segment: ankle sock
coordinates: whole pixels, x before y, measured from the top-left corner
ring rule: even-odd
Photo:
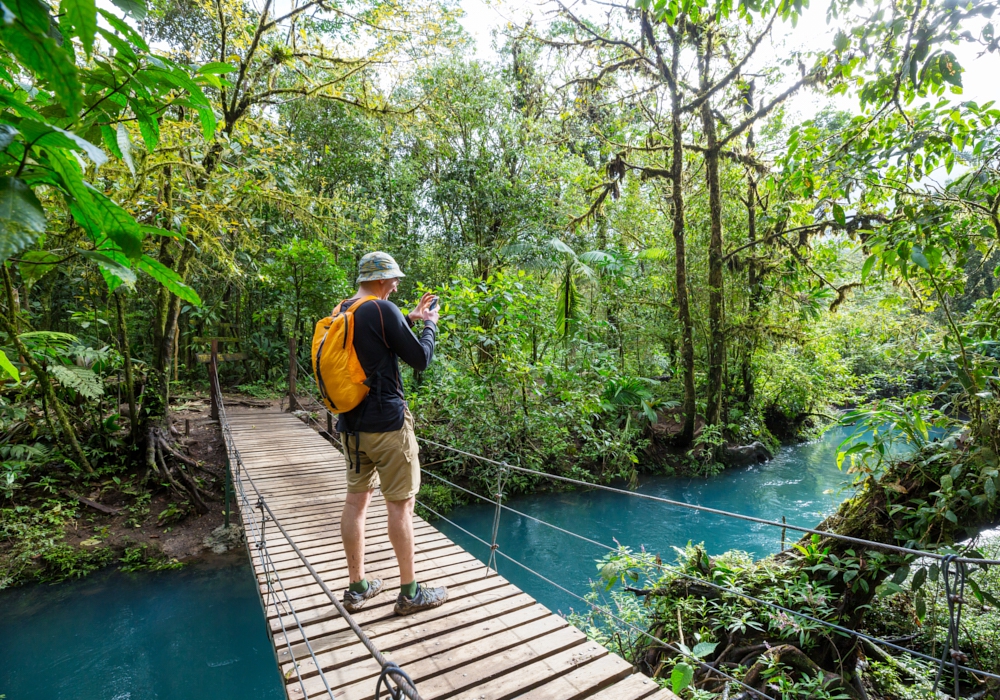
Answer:
[[[415,579],[412,583],[406,584],[400,586],[400,591],[405,597],[409,598],[413,598],[416,594],[418,590],[418,584]]]
[[[367,579],[362,579],[361,581],[352,583],[349,584],[349,591],[357,593],[365,593],[369,588],[369,583]]]

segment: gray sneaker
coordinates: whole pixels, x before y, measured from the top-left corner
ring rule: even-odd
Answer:
[[[363,593],[351,591],[349,588],[345,590],[342,601],[346,609],[350,612],[355,612],[359,610],[371,599],[378,595],[381,591],[383,587],[383,583],[381,579],[377,578],[370,578],[368,589]]]
[[[398,615],[409,615],[424,610],[436,608],[448,600],[448,592],[446,587],[429,588],[420,585],[415,596],[409,598],[400,593],[394,607],[394,612]]]

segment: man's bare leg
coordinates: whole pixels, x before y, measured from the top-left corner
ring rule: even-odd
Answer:
[[[386,501],[388,513],[388,535],[396,556],[399,567],[401,584],[409,584],[415,580],[414,562],[415,552],[413,528],[413,517],[415,498],[412,497],[403,501]]]
[[[365,552],[365,525],[367,509],[372,497],[372,491],[358,493],[348,493],[341,517],[341,529],[342,539],[348,563],[350,582],[355,583],[360,582],[365,576],[364,556]]]

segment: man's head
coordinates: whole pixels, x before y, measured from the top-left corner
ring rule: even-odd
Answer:
[[[388,253],[376,251],[364,255],[359,262],[359,274],[356,281],[360,289],[385,300],[397,288],[399,279],[405,276],[394,259]]]

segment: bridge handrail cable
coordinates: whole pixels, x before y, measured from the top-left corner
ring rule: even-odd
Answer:
[[[530,474],[625,495],[636,496],[672,505],[772,526],[787,528],[871,547],[887,549],[911,556],[935,559],[944,562],[943,575],[947,582],[950,574],[964,587],[966,562],[984,566],[1000,564],[998,560],[943,554],[876,542],[764,519],[591,483],[516,466],[502,461],[494,460],[424,438],[417,438],[424,443],[509,470]],[[671,573],[706,586],[815,623],[840,633],[938,664],[939,668],[935,689],[941,679],[941,671],[947,667],[953,669],[957,698],[958,672],[962,671],[1000,681],[1000,675],[958,664],[958,634],[961,600],[955,601],[950,591],[946,592],[949,610],[949,643],[940,659],[784,606],[752,596],[742,591],[670,568]],[[496,543],[497,515],[494,519],[494,532],[492,544],[473,534],[423,503],[419,504],[428,511],[474,539],[490,548],[490,562],[499,555],[583,603],[681,655],[689,658],[698,665],[730,679],[756,695],[764,697],[761,693],[670,644],[623,620],[610,611],[567,589],[500,550]],[[498,486],[497,502],[463,487],[421,467],[423,472],[463,492],[496,506],[498,514],[503,509],[608,551],[618,551],[610,546],[509,507],[501,503],[502,486]],[[311,396],[330,417],[334,416],[319,399]],[[335,441],[340,442],[337,436],[321,429]],[[318,422],[307,412],[308,418],[321,427]],[[660,564],[660,571],[667,570]]]
[[[385,658],[332,591],[282,525],[247,471],[235,442],[225,409],[217,373],[210,370],[209,374],[218,400],[219,420],[226,443],[231,468],[235,457],[235,477],[245,507],[249,504],[242,483],[244,477],[258,499],[256,506],[267,513],[266,519],[262,518],[261,537],[257,544],[258,548],[267,551],[263,533],[263,526],[268,520],[276,526],[297,556],[349,626],[381,668],[376,687],[375,700],[379,699],[381,688],[384,683],[391,700],[399,700],[403,697],[413,700],[422,700],[412,680],[399,666]],[[286,592],[285,599],[291,610],[303,640],[331,699],[334,695],[312,648],[307,634],[296,613]],[[298,664],[294,657],[293,646],[287,634],[282,616],[278,615],[303,696],[308,697]],[[252,514],[253,506],[241,508],[245,518],[247,510]],[[265,567],[269,590],[271,586],[270,575]],[[396,685],[395,689],[387,682],[390,678]],[[277,571],[271,560],[271,567],[277,577]]]
[[[826,537],[857,545],[875,549],[880,549],[919,558],[930,558],[942,561],[947,559],[954,562],[978,565],[1000,565],[1000,560],[971,557],[964,557],[921,550],[910,547],[874,541],[841,534],[699,505],[639,492],[613,487],[540,471],[489,458],[418,436],[419,441],[432,446],[483,462],[525,474],[571,484],[585,488],[600,490],[661,503],[672,506],[794,531]],[[335,417],[319,399],[315,399],[323,411]]]

